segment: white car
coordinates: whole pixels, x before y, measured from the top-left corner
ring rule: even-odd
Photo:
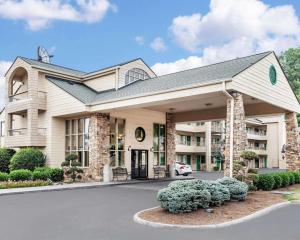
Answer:
[[[180,162],[175,162],[175,173],[176,175],[180,175],[187,176],[192,173],[192,169],[190,165]]]

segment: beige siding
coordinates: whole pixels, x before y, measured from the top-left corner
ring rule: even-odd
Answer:
[[[300,112],[299,104],[277,60],[274,54],[272,53],[246,70],[234,77],[232,84],[233,88],[243,93],[264,101],[291,111]],[[277,74],[277,83],[274,85],[272,85],[269,79],[269,69],[271,65],[275,66]]]
[[[149,177],[153,177],[153,154],[150,150],[153,146],[153,124],[156,123],[165,124],[165,113],[158,112],[142,109],[135,109],[131,110],[111,112],[111,117],[122,118],[126,120],[125,139],[125,164],[127,168],[130,172],[131,164],[131,151],[127,151],[129,146],[131,146],[131,149],[137,149],[148,150],[148,160],[149,158],[148,173]],[[135,137],[135,128],[140,127],[144,128],[146,135],[144,142],[138,142]]]
[[[155,76],[155,75],[144,62],[139,59],[137,60],[121,66],[119,70],[119,82],[118,86],[121,87],[123,87],[125,84],[125,76],[127,71],[133,68],[139,68],[147,72],[150,77],[151,78]]]
[[[86,85],[93,89],[97,91],[102,91],[112,89],[114,89],[116,85],[115,86],[116,78],[116,74],[114,73],[111,74],[103,76],[90,80],[84,82]]]
[[[52,83],[48,81],[47,82],[47,113],[48,111],[51,116],[60,116],[64,115],[78,113],[87,111],[86,110],[86,108],[84,104],[69,94]]]

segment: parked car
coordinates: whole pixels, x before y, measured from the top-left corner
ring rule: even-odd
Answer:
[[[192,169],[190,165],[180,162],[175,162],[175,173],[176,175],[180,175],[187,176],[192,173]]]

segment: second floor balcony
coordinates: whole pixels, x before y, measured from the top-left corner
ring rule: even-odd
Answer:
[[[36,97],[30,97],[28,91],[23,91],[25,92],[18,93],[8,97],[8,103],[6,107],[6,109],[7,113],[11,113],[18,112],[31,108],[33,104],[37,106],[39,110],[46,110],[47,93],[46,92],[38,91],[38,93]]]
[[[18,128],[14,129],[9,129],[7,132],[7,136],[5,136],[5,145],[8,147],[39,147],[46,146],[46,139],[47,129],[45,128],[38,128],[36,132],[31,132],[26,128]]]

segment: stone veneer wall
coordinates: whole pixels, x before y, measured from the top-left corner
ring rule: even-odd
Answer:
[[[287,169],[291,171],[299,170],[300,168],[300,148],[298,127],[296,115],[296,113],[292,112],[291,112],[285,114],[286,128],[286,150],[285,154]]]
[[[110,115],[103,113],[96,113],[90,117],[89,136],[89,168],[84,172],[85,178],[90,178],[94,180],[103,180],[103,169],[104,165],[109,163],[110,157],[109,153],[110,141]]]
[[[240,156],[243,150],[244,151],[246,147],[246,141],[247,137],[246,128],[245,114],[243,101],[243,97],[241,93],[236,92],[231,95],[234,97],[234,112],[233,137],[234,135],[233,142],[233,160],[240,160]],[[231,103],[230,105],[231,99],[227,99],[227,105],[226,128],[226,138],[225,149],[224,153],[225,157],[224,168],[224,172],[225,176],[229,176],[230,164],[230,127]]]
[[[173,164],[176,160],[176,142],[175,144],[176,136],[176,125],[173,121],[173,117],[171,113],[166,113],[166,143],[167,165],[169,165],[170,166],[171,174],[173,173],[172,168]]]

